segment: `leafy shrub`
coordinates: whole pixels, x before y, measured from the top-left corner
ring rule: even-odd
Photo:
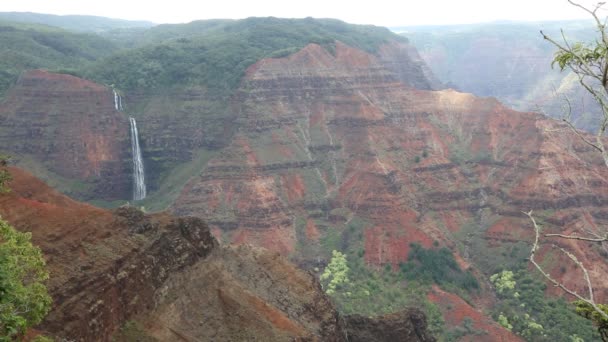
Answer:
[[[31,241],[31,233],[18,232],[5,221],[0,220],[0,341],[11,341],[25,332],[26,328],[41,322],[51,308],[51,299],[44,284],[49,275],[45,268],[45,262],[39,248],[32,245]]]
[[[461,270],[453,256],[452,252],[448,249],[444,247],[443,248],[425,249],[420,245],[414,243],[410,245],[411,249],[408,258],[409,261],[400,265],[401,271],[408,280],[414,280],[430,284],[437,284],[441,286],[450,285],[470,291],[479,289],[479,283],[471,272]]]

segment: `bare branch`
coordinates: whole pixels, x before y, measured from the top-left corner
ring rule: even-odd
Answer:
[[[584,142],[595,149],[597,149],[600,153],[603,151],[602,148],[596,145],[586,138],[581,131],[576,128],[572,123],[572,122],[566,119],[562,119],[578,137]]]
[[[543,236],[550,237],[558,237],[568,239],[578,240],[594,242],[599,242],[608,241],[608,235],[607,237],[593,238],[586,237],[582,237],[575,235],[555,234],[546,234]]]
[[[530,261],[543,276],[555,286],[560,288],[565,292],[592,306],[603,318],[608,319],[608,314],[598,307],[594,300],[592,284],[587,270],[581,262],[571,253],[561,248],[559,249],[564,253],[578,266],[583,270],[584,278],[587,284],[589,294],[589,298],[586,298],[574,291],[570,289],[563,284],[554,279],[549,273],[545,272],[541,266],[535,261],[535,254],[539,249],[539,244],[540,228],[536,222],[533,215],[532,209],[530,212],[522,212],[529,217],[533,225],[535,233],[535,240],[531,250]]]
[[[593,10],[591,10],[571,0],[568,0],[569,3],[589,13],[593,18],[596,23],[596,25],[600,30],[602,38],[603,43],[608,45],[608,41],[604,28],[606,27],[605,26],[599,18],[597,14],[597,11],[605,4],[601,2],[597,4]]]

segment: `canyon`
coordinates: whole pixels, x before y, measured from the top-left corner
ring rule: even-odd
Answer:
[[[316,280],[330,261],[332,250],[340,250],[373,272],[397,273],[408,260],[413,242],[427,249],[447,247],[462,270],[470,271],[479,282],[479,291],[465,294],[433,285],[424,296],[437,305],[448,327],[463,326],[467,317],[475,322],[465,336],[479,340],[520,340],[518,336],[494,322],[489,313],[499,301],[488,278],[493,274],[526,265],[534,232],[525,212],[532,210],[546,231],[569,234],[586,232],[601,233],[608,222],[608,171],[598,155],[564,124],[537,113],[515,111],[496,100],[445,88],[410,43],[398,37],[381,42],[373,52],[336,40],[330,44],[310,42],[291,52],[253,61],[229,96],[220,96],[205,84],[187,84],[155,89],[129,88],[122,84],[103,84],[71,75],[36,69],[24,72],[0,102],[0,144],[18,165],[74,199],[61,195],[23,171],[13,168],[12,193],[0,196],[0,216],[20,230],[30,231],[46,255],[52,276],[49,286],[56,305],[39,330],[84,341],[92,338],[130,340],[130,334],[163,340],[245,340],[249,335],[264,340],[343,340],[344,333],[361,340],[391,340],[394,332],[428,341],[425,315],[415,309],[377,318],[341,315]],[[608,266],[600,246],[543,239],[539,256],[546,268],[568,287],[584,290],[579,271],[553,245],[572,249],[584,265],[590,265],[597,300],[606,302]],[[138,145],[145,165],[146,197],[132,204],[157,213],[148,214],[126,205],[134,195],[132,128],[137,119]],[[111,211],[80,203],[76,199],[115,208]],[[120,109],[114,101],[117,89],[122,97]],[[548,295],[562,296],[558,289],[547,288]]]
[[[588,42],[595,32],[591,23],[583,20],[534,23],[520,22],[501,22],[472,25],[460,25],[437,27],[412,27],[394,28],[404,36],[408,37],[437,77],[451,88],[485,97],[495,97],[508,106],[521,111],[534,111],[558,119],[568,116],[578,127],[590,131],[595,131],[601,112],[592,96],[581,87],[575,74],[568,70],[560,71],[559,66],[552,63],[556,47],[542,38],[541,31],[562,44],[562,30],[571,42]]]

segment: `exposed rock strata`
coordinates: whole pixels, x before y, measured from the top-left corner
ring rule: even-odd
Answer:
[[[348,341],[353,342],[380,342],[403,341],[437,341],[434,337],[430,336],[426,330],[426,318],[422,312],[414,309],[391,314],[376,318],[372,318],[358,315],[347,316],[344,321],[348,331]]]
[[[547,222],[559,223],[546,228],[569,232],[585,228],[598,231],[608,223],[600,213],[608,210],[608,171],[594,151],[568,131],[567,126],[538,114],[516,112],[489,98],[480,98],[450,90],[430,91],[413,88],[378,56],[362,52],[338,43],[334,55],[314,43],[287,58],[262,60],[249,69],[238,96],[239,129],[232,142],[212,159],[200,176],[191,180],[173,206],[175,213],[208,217],[217,236],[232,243],[254,243],[303,260],[304,264],[328,255],[306,233],[308,220],[312,220],[321,239],[336,230],[340,236],[339,247],[347,250],[354,240],[349,228],[354,217],[366,223],[361,231],[367,263],[373,265],[391,264],[395,267],[407,258],[410,243],[417,242],[429,248],[434,240],[453,249],[470,264],[488,271],[500,266],[494,248],[514,249],[523,257],[525,247],[516,244],[531,241],[531,225],[521,211],[533,210]],[[594,267],[599,296],[604,299],[608,293],[601,280],[608,274],[608,265],[603,261],[598,264],[596,252],[586,252],[572,242],[562,242],[582,252],[581,261]],[[576,279],[563,279],[572,286]]]
[[[131,179],[128,117],[115,110],[112,89],[70,75],[56,74],[41,70],[33,70],[24,73],[0,105],[0,144],[4,153],[12,154],[15,160],[55,182],[61,179],[68,183],[80,182],[80,186],[72,185],[73,195],[81,198],[110,199],[123,198],[128,199],[131,192]]]

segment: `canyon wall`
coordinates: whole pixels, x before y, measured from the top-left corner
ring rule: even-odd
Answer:
[[[406,83],[378,57],[338,43],[334,55],[314,43],[287,58],[263,60],[250,67],[238,95],[241,125],[230,144],[210,160],[201,174],[190,181],[171,208],[176,214],[206,217],[217,238],[232,243],[252,243],[289,255],[305,264],[323,263],[332,248],[354,252],[362,248],[367,265],[397,265],[407,259],[410,243],[417,242],[429,248],[435,241],[451,248],[463,264],[490,273],[525,260],[533,233],[530,223],[521,211],[534,210],[546,223],[547,229],[571,232],[585,228],[598,232],[606,222],[608,173],[597,154],[561,124],[538,114],[516,112],[489,98],[481,98],[450,90],[434,91],[417,89]],[[582,252],[583,263],[595,265],[599,296],[604,298],[608,293],[599,280],[608,269],[595,250],[587,252],[567,241],[558,241]],[[509,252],[514,258],[496,257]]]
[[[115,110],[112,89],[69,75],[51,73],[43,70],[32,70],[22,74],[15,86],[10,89],[0,107],[0,143],[3,152],[11,155],[16,163],[27,168],[54,185],[76,197],[88,199],[129,199],[131,192],[131,175],[129,131],[128,117]]]

